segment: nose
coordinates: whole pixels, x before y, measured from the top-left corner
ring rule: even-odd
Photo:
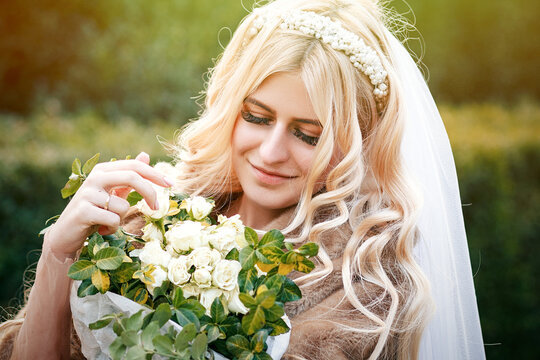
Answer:
[[[267,135],[262,141],[259,147],[259,154],[261,159],[264,163],[269,165],[282,163],[288,160],[289,156],[289,151],[287,143],[287,128],[279,123],[272,127],[271,127]]]

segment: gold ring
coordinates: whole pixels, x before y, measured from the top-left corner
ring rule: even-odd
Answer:
[[[109,202],[111,198],[111,195],[109,194],[106,195],[108,196],[104,206],[104,209],[108,211],[109,209]]]

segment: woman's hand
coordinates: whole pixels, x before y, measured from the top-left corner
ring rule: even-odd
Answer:
[[[170,187],[173,183],[149,165],[149,156],[145,153],[141,153],[133,160],[123,160],[97,164],[62,213],[58,220],[51,228],[45,242],[57,259],[73,258],[88,236],[97,229],[103,235],[114,233],[129,209],[129,204],[125,199],[129,192],[133,189],[143,196],[150,207],[156,210],[159,206],[152,183],[165,187]]]

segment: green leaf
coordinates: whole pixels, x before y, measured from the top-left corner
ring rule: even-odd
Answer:
[[[146,352],[142,346],[138,345],[129,349],[126,355],[126,359],[133,360],[146,360]]]
[[[158,306],[153,315],[152,320],[157,322],[160,328],[171,318],[172,314],[169,303],[163,303]]]
[[[284,253],[284,255],[280,259],[283,264],[296,264],[297,260],[297,257],[300,256],[300,255],[293,251],[288,251],[290,252]]]
[[[96,153],[96,154],[86,161],[82,168],[82,172],[85,174],[89,174],[96,164],[98,163],[99,159],[100,153]]]
[[[64,199],[75,194],[82,184],[83,182],[82,178],[79,178],[75,179],[70,179],[61,190],[61,194],[63,199]]]
[[[82,176],[81,165],[81,161],[77,158],[75,158],[72,164],[72,173],[80,176],[81,174]]]
[[[253,246],[258,243],[258,236],[256,232],[251,228],[246,226],[244,229],[244,237],[248,244]]]
[[[226,344],[227,348],[231,353],[237,357],[244,351],[251,352],[250,346],[249,342],[247,338],[241,335],[235,335],[226,340]]]
[[[112,281],[119,284],[127,282],[132,279],[134,272],[138,270],[139,266],[136,262],[131,263],[123,262],[118,268],[113,271],[109,273]]]
[[[135,191],[131,191],[128,195],[126,199],[130,205],[131,206],[132,206],[136,205],[139,201],[143,199],[143,196],[137,192]]]
[[[261,352],[259,353],[253,354],[253,360],[273,360],[271,356],[265,352]]]
[[[137,331],[131,330],[127,330],[129,331],[124,331],[120,336],[122,339],[123,344],[127,346],[128,347],[134,346],[138,344],[138,336]]]
[[[272,336],[276,336],[287,332],[290,330],[288,326],[285,321],[281,318],[280,318],[275,321],[269,322],[268,320],[266,324],[267,325],[271,326],[273,330],[272,331],[269,335]]]
[[[242,269],[247,269],[252,268],[255,264],[257,259],[255,251],[252,246],[248,246],[243,248],[240,252],[239,256],[239,260],[242,266]]]
[[[174,354],[173,341],[172,339],[165,335],[158,335],[156,336],[155,336],[152,342],[155,348],[160,352],[168,355],[172,355]]]
[[[215,298],[211,305],[210,312],[210,314],[212,318],[215,323],[219,323],[225,320],[227,316],[227,315],[224,308],[220,298],[218,297],[216,298]]]
[[[86,260],[79,260],[70,266],[68,273],[69,277],[75,280],[83,280],[93,277],[91,275],[99,269],[90,261]]]
[[[242,319],[242,328],[247,335],[251,335],[263,327],[265,323],[265,317],[264,310],[261,306],[257,306],[255,309],[251,309]]]
[[[251,291],[255,289],[255,284],[258,278],[258,274],[257,270],[253,267],[250,268],[246,270],[241,270],[238,276],[238,281],[239,287],[242,292],[246,292]]]
[[[283,246],[284,240],[284,236],[279,230],[273,229],[269,231],[261,238],[261,240],[258,246],[259,248],[266,247],[275,247],[280,248]]]
[[[214,325],[208,325],[206,329],[208,338],[208,342],[210,343],[216,340],[221,337],[222,337],[222,335],[219,327]]]
[[[159,330],[159,326],[157,322],[150,322],[143,330],[141,334],[141,338],[142,342],[144,348],[148,350],[153,350],[154,348],[153,342],[152,342],[154,337],[160,334]]]
[[[239,293],[239,298],[245,306],[251,309],[253,309],[257,307],[258,305],[256,301],[253,297],[246,293],[241,293],[243,292]]]
[[[241,330],[241,326],[240,319],[235,316],[231,315],[221,323],[219,325],[220,330],[225,333],[227,337],[229,337],[235,335]]]
[[[191,354],[194,359],[203,359],[203,357],[206,351],[207,351],[208,341],[206,334],[202,333],[198,335],[197,335],[193,341],[191,350]]]
[[[316,244],[311,242],[303,245],[298,249],[298,251],[301,255],[308,256],[316,256],[318,252],[319,248],[318,244]]]
[[[266,285],[268,289],[275,291],[277,294],[280,291],[283,285],[285,276],[277,274],[267,277],[263,284]]]
[[[182,288],[178,287],[176,287],[173,292],[172,297],[172,304],[175,309],[179,308],[184,301],[185,299],[183,295],[183,291]]]
[[[90,330],[95,330],[103,328],[109,324],[114,319],[114,315],[113,317],[109,317],[105,316],[105,317],[95,322],[89,324],[88,326]]]
[[[110,286],[110,279],[109,275],[105,272],[99,269],[96,269],[98,270],[94,272],[91,277],[92,284],[96,287],[99,292],[104,293],[108,291]]]
[[[250,351],[244,351],[237,357],[238,359],[239,360],[253,360],[254,358],[254,354]]]
[[[197,334],[197,330],[194,323],[189,323],[184,326],[181,331],[177,336],[175,342],[175,346],[176,350],[182,350],[188,347],[190,342],[194,339]]]
[[[148,292],[146,288],[142,288],[142,287],[136,290],[133,296],[132,300],[140,304],[144,304],[147,302],[148,298]]]
[[[264,256],[257,248],[255,251],[256,258],[262,263],[265,264],[273,264],[273,261],[272,261]]]
[[[301,255],[298,255],[297,260],[297,262],[295,266],[295,270],[305,273],[307,273],[311,272],[314,268],[315,267],[312,261],[308,260],[308,259]]]
[[[273,246],[265,246],[267,247],[259,248],[258,250],[262,255],[270,261],[269,263],[279,264],[280,260],[284,253],[280,248]]]
[[[98,293],[99,292],[95,286],[92,283],[91,279],[86,279],[81,282],[81,283],[77,291],[78,298],[79,297],[84,297],[90,295],[94,295]]]
[[[257,295],[255,299],[258,305],[262,306],[263,308],[267,309],[271,308],[274,304],[276,299],[276,294],[272,291],[267,290],[257,294]]]
[[[283,288],[282,292],[278,295],[278,300],[283,303],[288,302],[295,301],[301,299],[302,295],[300,290],[296,284],[290,279],[285,277],[284,282]]]
[[[195,325],[198,330],[200,327],[200,322],[198,318],[193,311],[187,309],[181,308],[176,310],[175,311],[175,316],[176,314],[177,321],[181,326],[185,326],[191,323]]]
[[[266,320],[272,322],[276,321],[281,318],[284,314],[284,310],[282,306],[277,303],[276,303],[271,307],[265,310],[265,312]]]
[[[253,352],[258,353],[263,351],[268,335],[267,331],[265,330],[258,330],[253,336],[251,340],[250,346],[253,351]]]
[[[94,248],[96,245],[104,243],[104,239],[103,238],[99,233],[95,232],[88,238],[88,246],[87,244],[89,254],[93,259],[93,257],[95,253]]]
[[[123,357],[126,351],[126,347],[123,343],[121,338],[117,337],[111,344],[109,348],[109,352],[112,360],[121,360]]]
[[[180,307],[180,308],[189,310],[193,312],[198,318],[202,317],[205,314],[206,310],[204,307],[198,300],[194,299],[188,299],[184,301]]]
[[[103,270],[114,270],[120,267],[123,262],[124,257],[126,254],[122,249],[114,247],[107,247],[100,250],[96,253],[94,258],[96,262],[97,267]]]
[[[144,316],[142,308],[141,310],[140,310],[136,313],[130,316],[127,320],[126,325],[126,329],[129,330],[140,330],[143,324],[143,318]]]
[[[239,261],[239,252],[237,248],[234,248],[229,251],[230,252],[226,255],[225,259],[228,260],[234,260]]]

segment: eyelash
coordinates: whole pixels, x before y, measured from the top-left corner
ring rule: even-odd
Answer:
[[[315,137],[307,135],[300,130],[294,127],[292,134],[296,137],[307,144],[312,146],[316,146],[319,139],[319,137]],[[250,123],[257,124],[269,125],[269,119],[265,118],[257,117],[247,111],[241,111],[242,118],[246,121]]]

